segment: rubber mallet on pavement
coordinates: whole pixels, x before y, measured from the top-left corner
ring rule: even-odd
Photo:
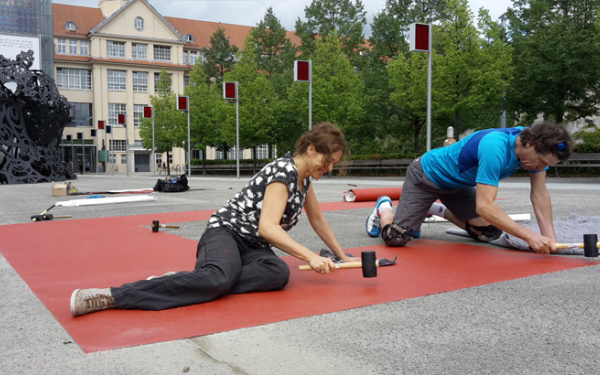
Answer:
[[[390,260],[382,258],[377,260],[375,256],[375,251],[362,251],[361,254],[361,262],[336,262],[335,264],[336,268],[340,269],[355,268],[362,268],[363,273],[363,277],[368,278],[377,277],[377,267],[386,266],[395,264],[396,255],[393,260]],[[313,269],[308,265],[300,265],[299,268],[300,271],[308,271]]]
[[[159,228],[180,228],[180,226],[176,225],[172,225],[160,224],[158,220],[154,220],[152,226],[152,232],[159,232]]]
[[[33,221],[52,220],[55,218],[70,218],[73,216],[69,215],[56,215],[48,214],[45,214],[41,215],[35,215],[31,216],[31,220]]]
[[[556,245],[557,249],[568,249],[577,248],[584,249],[584,255],[587,257],[598,257],[598,250],[600,247],[600,243],[598,240],[597,234],[584,234],[584,243],[574,243],[570,244],[568,243],[557,243]]]

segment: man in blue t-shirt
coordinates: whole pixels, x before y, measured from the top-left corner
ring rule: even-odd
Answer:
[[[404,246],[411,238],[420,236],[420,226],[427,215],[433,214],[444,217],[467,231],[470,236],[480,241],[487,242],[498,238],[503,231],[525,240],[535,252],[548,253],[556,251],[556,237],[553,224],[551,200],[545,184],[546,169],[569,158],[574,144],[565,126],[541,121],[530,128],[521,127],[483,130],[473,133],[450,146],[434,149],[413,161],[407,171],[399,204],[395,214],[392,209],[390,197],[380,197],[373,212],[367,220],[367,233],[375,238],[380,232],[387,246]],[[520,168],[530,171],[531,199],[541,232],[537,233],[515,222],[495,202],[500,180],[510,176]],[[434,203],[439,199],[443,204]]]

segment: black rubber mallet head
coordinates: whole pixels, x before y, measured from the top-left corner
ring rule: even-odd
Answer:
[[[599,256],[598,247],[598,238],[597,234],[584,234],[584,253],[585,257],[597,257]]]
[[[154,220],[152,226],[152,232],[159,232],[159,228],[180,228],[180,226],[176,225],[172,225],[160,224],[158,220]]]

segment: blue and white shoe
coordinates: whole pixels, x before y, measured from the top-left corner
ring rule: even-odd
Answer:
[[[368,216],[366,223],[366,230],[368,235],[372,237],[378,237],[381,233],[382,229],[380,221],[379,208],[383,202],[389,202],[390,206],[392,205],[391,197],[386,196],[381,196],[377,201],[374,211]]]

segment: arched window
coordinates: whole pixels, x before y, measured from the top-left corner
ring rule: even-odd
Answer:
[[[67,21],[64,26],[66,31],[76,31],[77,29],[77,28],[74,22],[70,21]]]
[[[193,35],[188,33],[189,34],[184,35],[184,38],[185,42],[193,42],[194,40],[194,39]]]
[[[140,17],[136,17],[134,21],[134,26],[136,30],[141,32],[142,31],[144,30],[144,19]]]

